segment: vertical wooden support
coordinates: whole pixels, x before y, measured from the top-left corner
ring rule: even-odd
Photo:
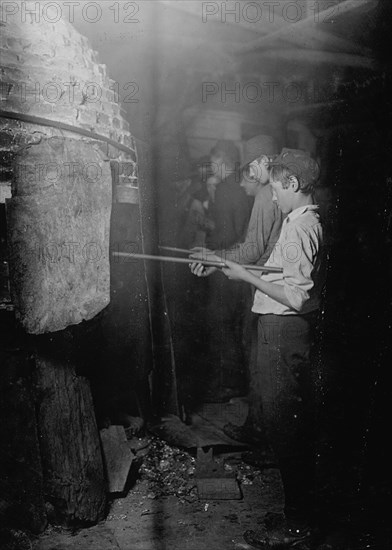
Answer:
[[[16,350],[10,343],[11,339],[10,335],[1,330],[10,349],[6,350],[0,348],[0,362],[1,366],[0,385],[0,496],[0,527],[23,529],[36,533],[43,531],[46,525],[46,514],[43,490],[43,476],[39,450],[37,428],[34,406],[34,397],[32,389],[31,368],[27,352]]]
[[[145,272],[149,309],[153,360],[152,381],[152,401],[154,412],[158,415],[173,414],[178,416],[180,414],[178,400],[175,362],[171,330],[161,266],[150,265],[154,262],[145,262]],[[137,140],[139,181],[141,197],[140,204],[140,213],[143,247],[142,251],[146,253],[154,252],[153,244],[157,239],[159,232],[157,225],[158,221],[152,206],[158,198],[152,169],[155,160],[153,152],[143,141]]]
[[[44,480],[45,500],[51,504],[54,517],[50,519],[62,524],[77,523],[92,523],[101,520],[104,515],[106,501],[104,472],[99,437],[89,383],[86,379],[76,376],[74,368],[63,359],[36,356],[36,379],[39,398],[38,408],[38,425]]]

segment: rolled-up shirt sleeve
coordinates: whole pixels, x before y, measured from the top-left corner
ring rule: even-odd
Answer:
[[[313,234],[300,226],[295,226],[288,231],[285,241],[281,243],[282,247],[283,281],[285,294],[293,309],[300,313],[305,303],[310,299],[310,292],[314,286],[314,282],[312,276],[314,270],[318,246],[317,240]]]

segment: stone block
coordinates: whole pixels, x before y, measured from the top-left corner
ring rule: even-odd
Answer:
[[[81,124],[87,124],[96,128],[97,114],[95,109],[86,109],[80,106],[77,110],[77,122]]]
[[[139,202],[139,193],[138,188],[134,186],[124,185],[118,185],[113,187],[114,199],[115,202],[119,203],[138,204]]]
[[[54,58],[56,53],[54,47],[52,43],[46,40],[45,41],[41,41],[37,43],[32,43],[31,45],[30,52],[35,55],[39,56],[43,58],[42,61],[45,62],[45,57]]]
[[[109,126],[111,122],[111,121],[110,117],[106,114],[101,112],[97,112],[96,115],[96,120],[98,125]]]
[[[122,125],[122,120],[116,117],[115,116],[112,120],[113,127],[118,128],[116,129],[121,129]]]

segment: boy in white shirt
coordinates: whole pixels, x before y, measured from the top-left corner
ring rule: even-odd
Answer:
[[[239,264],[225,260],[227,267],[222,270],[229,279],[247,281],[256,288],[252,311],[258,314],[258,344],[257,359],[260,371],[260,382],[264,421],[268,437],[280,468],[285,494],[285,515],[288,522],[276,536],[279,548],[288,548],[305,534],[301,527],[308,524],[315,509],[314,495],[315,443],[317,408],[317,397],[318,367],[311,359],[311,352],[324,277],[323,246],[323,233],[317,207],[313,202],[313,188],[319,176],[319,166],[305,151],[284,149],[271,166],[270,183],[273,190],[273,199],[286,217],[277,243],[265,265],[283,268],[283,273],[264,273],[261,277],[245,269]],[[244,534],[247,543],[262,548],[263,536],[251,531]],[[194,274],[202,276],[204,267],[200,264],[193,263],[191,269]]]

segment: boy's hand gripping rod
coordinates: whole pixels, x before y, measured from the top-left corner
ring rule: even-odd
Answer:
[[[190,264],[191,263],[199,263],[205,266],[217,267],[221,269],[227,266],[223,260],[222,261],[204,260],[192,258],[181,258],[170,256],[163,256],[134,253],[118,252],[113,252],[112,255],[118,257],[122,257],[132,259],[137,259],[161,261],[165,262],[182,263]],[[283,272],[282,268],[268,266],[246,265],[241,265],[246,269],[256,271],[278,273]]]

